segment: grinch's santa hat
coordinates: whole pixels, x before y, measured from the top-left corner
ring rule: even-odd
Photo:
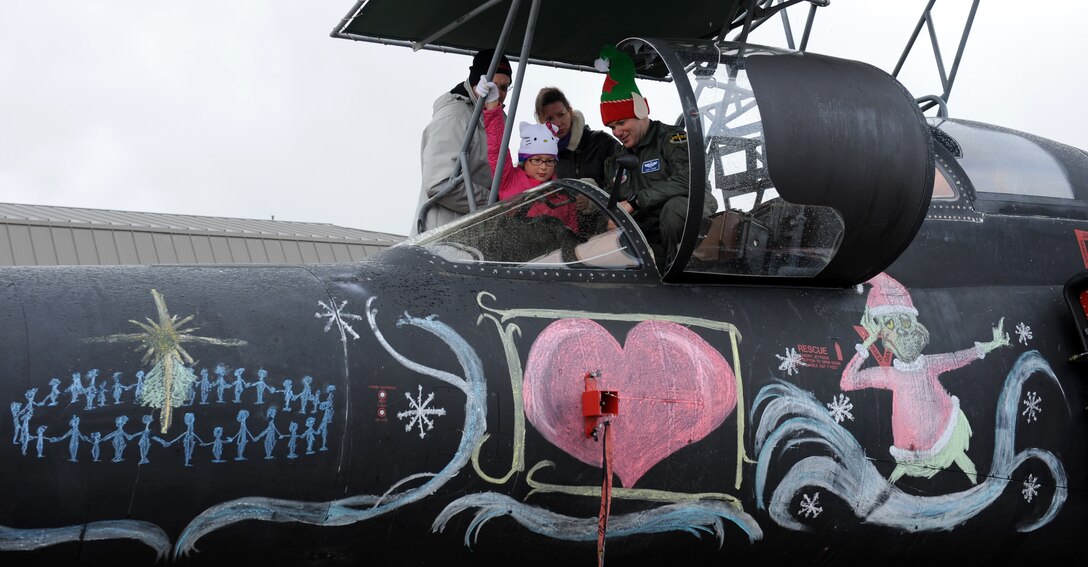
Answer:
[[[884,315],[903,313],[907,313],[917,316],[918,313],[906,288],[896,280],[882,272],[866,282],[872,286],[868,296],[866,305],[870,316],[874,317]]]
[[[606,126],[618,120],[632,118],[647,118],[649,110],[647,101],[642,96],[635,82],[635,70],[633,62],[627,54],[618,50],[615,46],[607,45],[602,48],[599,59],[594,62],[595,68],[607,74],[602,90],[600,106],[601,110],[602,122]]]

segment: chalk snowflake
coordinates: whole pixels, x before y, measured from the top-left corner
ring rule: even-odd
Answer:
[[[807,366],[804,362],[801,355],[794,348],[787,348],[785,352],[785,356],[775,354],[775,357],[782,361],[777,370],[784,371],[789,375],[792,375],[798,373],[798,366]]]
[[[410,431],[418,425],[420,439],[425,438],[426,432],[432,430],[434,426],[432,416],[443,416],[447,411],[443,408],[433,408],[429,407],[434,398],[434,392],[430,393],[424,401],[422,395],[422,387],[420,384],[417,398],[413,399],[408,393],[404,393],[410,404],[410,409],[397,413],[397,418],[401,420],[407,417],[411,418],[405,429],[406,433]]]
[[[1022,322],[1021,322],[1016,326],[1015,331],[1018,336],[1019,342],[1026,345],[1033,336],[1030,326],[1029,326]]]
[[[832,402],[826,404],[830,414],[838,423],[842,423],[845,419],[854,420],[852,413],[853,405],[845,394],[840,394],[833,398]]]
[[[322,301],[318,301],[319,306],[325,310],[324,313],[320,312],[315,313],[315,318],[328,318],[328,322],[325,324],[324,331],[327,333],[335,322],[339,331],[342,342],[346,344],[347,336],[349,333],[355,340],[361,338],[345,320],[360,320],[363,318],[355,314],[344,312],[343,309],[349,301],[343,299],[337,307],[335,301],[331,301],[327,304]]]
[[[1022,495],[1029,504],[1034,497],[1038,495],[1038,489],[1040,485],[1037,481],[1038,480],[1033,474],[1029,474],[1023,484]]]
[[[808,518],[813,518],[818,516],[823,510],[819,505],[818,501],[820,493],[816,492],[811,497],[807,495],[802,495],[800,514]]]
[[[1042,412],[1041,403],[1041,398],[1034,392],[1028,392],[1026,398],[1023,402],[1025,408],[1022,413],[1026,418],[1027,422],[1037,421],[1037,414]]]

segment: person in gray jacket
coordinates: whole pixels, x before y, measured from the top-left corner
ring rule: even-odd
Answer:
[[[423,132],[421,143],[421,188],[420,197],[412,223],[410,235],[416,234],[419,207],[444,188],[452,175],[478,98],[473,87],[488,70],[494,51],[489,49],[478,52],[473,59],[468,79],[442,95],[434,102],[432,119]],[[491,185],[491,171],[488,164],[486,137],[481,119],[475,126],[475,132],[466,154],[469,169],[468,176],[474,186],[476,204],[479,209],[487,204]],[[450,222],[469,212],[469,201],[463,182],[437,201],[428,211],[425,220],[425,229],[429,230]],[[511,63],[502,55],[492,80],[499,89],[500,105],[504,100],[512,78]]]

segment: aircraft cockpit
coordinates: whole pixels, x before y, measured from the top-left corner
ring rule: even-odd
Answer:
[[[865,280],[889,265],[908,244],[925,217],[933,182],[934,163],[931,134],[914,100],[894,79],[870,65],[823,56],[727,42],[630,38],[616,45],[633,59],[640,79],[671,82],[683,108],[680,117],[650,116],[686,129],[690,170],[687,218],[680,246],[667,265],[653,256],[636,224],[610,200],[607,187],[600,190],[567,179],[555,182],[405,243],[420,245],[449,262],[491,265],[497,269],[576,268],[617,270],[622,273],[651,269],[665,282],[729,283],[842,286]],[[581,210],[565,223],[553,209]],[[539,213],[550,206],[552,214]]]
[[[937,116],[928,119],[936,144],[937,169],[933,199],[935,209],[941,217],[981,219],[983,214],[997,214],[1057,218],[1088,219],[1088,175],[1088,154],[1066,145],[1013,130],[966,120]]]

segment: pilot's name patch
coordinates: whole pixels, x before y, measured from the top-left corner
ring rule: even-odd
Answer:
[[[656,172],[660,170],[660,159],[652,159],[642,163],[641,171],[645,174],[646,173]]]
[[[687,141],[686,133],[677,133],[673,134],[670,138],[670,142],[674,144],[678,144],[683,143]]]

